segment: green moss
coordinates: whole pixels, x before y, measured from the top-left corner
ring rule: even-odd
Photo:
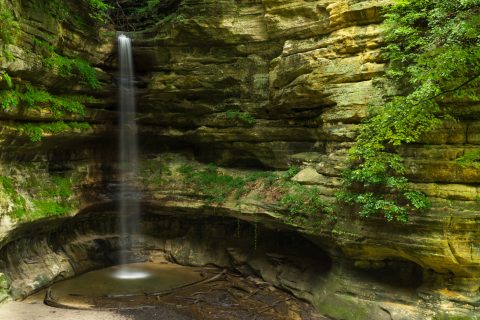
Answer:
[[[290,180],[300,171],[300,167],[292,167],[280,174],[270,171],[256,171],[244,172],[240,171],[230,172],[213,164],[207,166],[195,164],[184,164],[177,166],[174,172],[167,166],[172,164],[166,159],[166,164],[162,161],[150,161],[143,165],[141,171],[141,176],[147,183],[164,188],[187,188],[192,193],[203,197],[206,202],[219,204],[227,202],[235,204],[252,201],[261,201],[282,209],[284,222],[312,226],[325,222],[325,218],[332,218],[333,204],[323,199],[320,194],[320,190],[315,186],[307,186]]]
[[[20,29],[18,21],[16,20],[12,11],[5,3],[3,0],[0,0],[0,39],[1,45],[0,56],[8,60],[13,60],[14,58],[12,54],[8,48],[8,45],[15,44],[17,40],[20,33]]]
[[[436,320],[473,320],[478,319],[478,318],[472,315],[455,315],[442,313],[440,314],[435,315],[433,319]]]
[[[247,125],[251,126],[255,125],[256,121],[256,119],[249,113],[236,110],[227,110],[226,115],[227,119],[234,119],[239,121]]]
[[[59,202],[55,200],[33,200],[32,203],[34,207],[29,216],[29,219],[33,220],[45,217],[59,216],[63,216],[67,214],[72,211],[72,206],[65,202]]]
[[[9,110],[16,108],[23,108],[40,110],[43,109],[49,110],[56,119],[60,118],[67,115],[73,115],[84,116],[86,112],[84,104],[94,101],[92,97],[78,95],[74,96],[70,95],[59,96],[53,95],[42,89],[26,83],[22,85],[17,85],[15,89],[6,90],[0,91],[0,109]],[[17,127],[21,132],[29,137],[32,142],[39,142],[44,134],[53,134],[77,130],[82,131],[90,130],[91,126],[85,122],[69,122],[58,121],[49,123],[26,123]]]
[[[0,303],[4,301],[9,298],[8,292],[9,286],[9,282],[7,278],[4,274],[0,273]]]
[[[57,175],[47,177],[42,177],[41,180],[32,176],[26,181],[21,182],[8,177],[0,176],[0,184],[13,206],[8,214],[15,220],[22,221],[33,220],[45,217],[66,215],[73,210],[75,201],[71,200],[74,194],[71,178]]]
[[[8,88],[12,88],[13,84],[13,82],[9,74],[5,71],[1,71],[0,74],[0,83],[4,81],[7,87]],[[3,106],[3,103],[2,104]]]
[[[457,164],[458,164],[463,167],[474,167],[478,169],[480,169],[480,150],[475,150],[467,152],[465,154],[457,159],[456,160]]]
[[[67,214],[73,210],[73,204],[71,198],[73,195],[73,186],[70,178],[59,176],[52,176],[48,182],[44,182],[41,188],[37,187],[35,194],[35,197],[32,201],[32,207],[28,214],[28,219],[33,220],[45,217],[58,216],[62,216]]]
[[[45,134],[58,134],[64,132],[69,132],[77,130],[80,131],[87,131],[91,129],[90,124],[85,122],[69,122],[57,121],[59,122],[47,123],[27,123],[23,124],[18,127],[20,131],[24,134],[29,137],[32,142],[39,142]]]
[[[5,176],[0,176],[0,185],[3,189],[5,193],[8,197],[12,205],[10,216],[19,219],[25,216],[26,212],[26,201],[24,197],[18,193],[14,185],[14,181],[10,178]]]
[[[188,166],[183,166],[178,170],[185,176],[185,181],[191,185],[196,189],[202,192],[208,202],[223,203],[229,195],[235,191],[242,190],[244,188],[246,181],[243,177],[236,177],[220,172],[215,165],[209,165],[205,170],[199,171],[194,171],[192,167]]]
[[[319,191],[317,187],[302,185],[296,182],[289,182],[282,185],[285,193],[283,195],[279,200],[279,205],[286,209],[288,213],[287,217],[290,222],[297,223],[306,224],[310,222],[315,223],[321,221],[321,215],[325,213],[333,213],[333,207],[325,201],[319,197]]]
[[[61,22],[66,21],[70,16],[71,18],[70,10],[67,6],[65,1],[61,0],[50,0],[46,2],[46,8],[51,15]]]
[[[155,185],[160,186],[164,184],[167,180],[167,179],[172,173],[170,169],[166,164],[162,163],[147,162],[143,164],[140,170],[141,177],[151,183]]]
[[[39,193],[40,196],[48,198],[54,198],[59,197],[63,199],[67,199],[73,195],[72,184],[71,180],[68,178],[60,176],[51,176],[51,183],[44,186]]]
[[[8,281],[5,275],[4,274],[0,274],[0,289],[4,289],[8,288]]]

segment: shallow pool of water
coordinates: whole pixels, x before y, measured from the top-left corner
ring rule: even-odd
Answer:
[[[248,320],[254,319],[263,320],[329,320],[316,313],[312,306],[295,298],[287,293],[270,286],[263,280],[252,276],[246,277],[231,271],[210,267],[198,268],[169,264],[142,263],[118,266],[91,272],[57,283],[22,302],[21,312],[13,311],[16,320],[42,319],[49,320],[75,319],[90,320],[125,320],[129,319],[144,320],[160,319],[179,320]],[[17,304],[9,308],[0,309],[0,319],[4,319],[3,314],[12,314],[12,308],[19,308]],[[44,307],[43,302],[55,308]]]
[[[171,264],[138,263],[112,267],[86,273],[77,277],[54,284],[51,288],[51,293],[56,300],[64,301],[81,300],[82,297],[87,298],[119,296],[125,295],[146,294],[171,290],[180,287],[202,280],[203,278],[198,268],[194,268]]]

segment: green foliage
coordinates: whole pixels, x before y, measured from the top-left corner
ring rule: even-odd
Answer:
[[[8,88],[12,88],[13,84],[13,82],[9,74],[5,71],[1,71],[0,74],[0,82],[6,81],[5,82]]]
[[[300,167],[296,166],[291,166],[282,174],[282,178],[285,180],[289,180],[291,179],[301,171]]]
[[[333,213],[333,208],[325,201],[320,198],[318,187],[311,187],[300,184],[296,182],[288,182],[287,184],[283,184],[283,188],[286,188],[286,193],[279,199],[279,204],[288,211],[288,218],[289,222],[306,224],[310,221],[314,223],[319,221],[319,216],[324,213]]]
[[[2,273],[0,273],[0,291],[1,293],[2,289],[8,289],[8,285],[9,286],[7,277]]]
[[[1,273],[0,274],[0,303],[1,303],[7,299],[9,298],[9,288],[10,286],[9,281],[5,275]]]
[[[0,46],[1,44],[0,56],[2,56],[8,60],[14,60],[12,53],[8,50],[8,45],[15,44],[17,40],[20,33],[20,27],[18,22],[15,18],[11,9],[7,7],[5,3],[0,0]]]
[[[50,14],[54,16],[57,20],[61,21],[65,21],[66,20],[71,16],[70,11],[70,10],[67,6],[65,1],[63,0],[50,0],[46,2],[46,8]]]
[[[110,21],[109,12],[112,8],[110,5],[101,0],[86,0],[86,1],[92,11],[89,14],[90,17],[96,21],[102,24],[106,24]]]
[[[56,71],[59,76],[65,78],[72,78],[76,76],[80,77],[85,83],[93,89],[97,89],[100,88],[100,84],[96,75],[96,70],[85,60],[78,58],[69,58],[56,53],[56,48],[48,43],[34,38],[33,44],[34,43],[35,50],[44,56],[43,64],[47,67]]]
[[[33,220],[45,217],[58,216],[63,216],[69,213],[73,209],[68,203],[64,202],[57,202],[57,200],[33,200],[32,203],[35,209],[29,214],[29,219]]]
[[[52,183],[54,187],[49,189],[47,188],[42,191],[46,192],[47,196],[57,196],[63,198],[68,198],[72,196],[73,194],[72,187],[72,183],[70,179],[65,177],[59,176],[53,176],[52,179]]]
[[[175,9],[178,4],[175,4],[175,2],[171,2],[160,0],[138,0],[134,9],[130,11],[125,7],[125,13],[129,16],[133,17],[138,20],[148,20],[157,22],[168,23],[178,21],[183,21],[187,18],[183,14],[179,14]]]
[[[82,0],[81,2],[85,4],[88,8],[88,13],[89,17],[93,19],[97,23],[104,25],[110,22],[109,12],[112,8],[110,5],[101,0]],[[48,0],[46,4],[46,9],[55,17],[60,21],[73,20],[78,23],[80,21],[78,16],[78,12],[72,12],[72,8],[69,8],[64,0]]]
[[[0,176],[0,185],[14,206],[9,213],[12,218],[19,220],[32,220],[44,217],[65,215],[72,210],[71,198],[73,195],[72,181],[68,178],[60,176],[52,176],[48,179],[30,181],[29,185],[21,185],[9,177]],[[27,188],[33,200],[27,205],[26,197],[18,192],[21,187]]]
[[[51,183],[44,184],[44,187],[36,194],[41,198],[39,199],[32,200],[33,207],[35,208],[30,215],[30,219],[36,219],[48,216],[63,216],[72,210],[72,206],[68,199],[73,195],[72,183],[70,179],[62,176],[52,176],[50,182]]]
[[[100,88],[100,84],[96,76],[96,72],[94,68],[89,65],[89,63],[82,59],[77,58],[73,59],[69,58],[54,53],[44,61],[46,66],[57,71],[60,76],[66,78],[70,78],[76,75],[80,76],[92,89],[96,89]]]
[[[233,176],[220,171],[215,165],[209,165],[206,169],[198,170],[189,165],[183,165],[177,171],[183,175],[185,182],[203,194],[209,202],[221,203],[226,201],[227,197],[232,196],[238,200],[244,194],[254,188],[258,190],[264,190],[259,193],[260,197],[268,197],[268,193],[275,203],[286,210],[285,220],[291,223],[296,223],[305,225],[320,223],[322,214],[333,213],[333,207],[321,198],[318,187],[312,186],[307,186],[289,180],[301,170],[297,167],[292,167],[280,175],[266,171],[253,172],[246,175],[238,176]]]
[[[19,218],[24,216],[26,212],[26,201],[24,197],[17,193],[17,190],[15,189],[14,182],[8,177],[0,175],[0,185],[3,189],[8,198],[10,199],[13,205],[12,209],[10,213],[11,217]]]
[[[459,157],[456,161],[460,166],[465,167],[474,167],[478,169],[480,169],[480,150],[474,150],[472,151],[466,152],[463,156]]]
[[[145,16],[149,14],[156,13],[159,6],[161,0],[147,0],[143,6],[138,6],[140,7],[136,8],[134,14],[138,16]]]
[[[243,175],[234,176],[221,171],[215,165],[211,164],[206,168],[201,170],[195,169],[189,165],[183,165],[176,170],[183,175],[183,179],[185,183],[197,190],[206,197],[207,201],[211,202],[220,203],[225,202],[229,196],[233,196],[233,198],[237,200],[251,189],[249,189],[261,181],[266,186],[271,186],[276,179],[278,179],[275,173],[267,171],[258,171]]]
[[[70,122],[66,123],[62,121],[56,121],[58,122],[46,123],[26,123],[19,126],[20,131],[24,134],[29,137],[32,142],[38,142],[42,140],[43,135],[48,134],[58,134],[63,132],[80,131],[86,131],[92,128],[91,127],[90,124],[85,122]]]
[[[360,207],[361,216],[382,215],[389,220],[407,221],[409,213],[425,209],[429,206],[427,198],[422,194],[411,189],[404,176],[405,172],[402,159],[394,150],[399,145],[418,141],[424,134],[438,127],[444,118],[449,118],[447,104],[452,101],[459,100],[479,101],[480,67],[480,14],[480,2],[460,0],[419,1],[407,0],[399,0],[386,12],[386,45],[385,56],[390,62],[387,75],[405,89],[402,95],[394,97],[383,106],[374,108],[362,129],[355,146],[350,150],[351,168],[345,172],[344,191],[338,195],[340,199]]]
[[[7,110],[22,106],[33,109],[47,109],[51,111],[54,117],[59,118],[67,114],[85,115],[85,108],[84,103],[92,102],[93,98],[86,96],[76,95],[78,96],[58,96],[52,95],[48,92],[40,88],[39,88],[26,83],[25,84],[16,86],[15,89],[0,91],[1,108]]]
[[[140,171],[142,178],[148,180],[148,182],[158,186],[163,185],[166,181],[167,176],[171,176],[172,172],[166,164],[162,163],[150,162],[145,163],[147,164],[142,164]]]
[[[256,121],[256,119],[249,113],[236,110],[228,110],[227,112],[226,110],[226,115],[227,119],[234,119],[239,121],[247,125],[251,126],[255,125]]]
[[[179,168],[179,172],[183,174],[188,182],[192,184],[196,189],[201,190],[208,202],[220,203],[225,201],[228,195],[229,195],[236,190],[243,190],[246,182],[243,177],[236,177],[222,173],[218,169],[215,165],[211,164],[204,171],[194,171],[191,166],[183,166]]]

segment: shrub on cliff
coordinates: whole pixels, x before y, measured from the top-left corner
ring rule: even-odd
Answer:
[[[366,121],[354,147],[350,150],[351,168],[345,172],[344,190],[339,197],[344,201],[358,207],[362,216],[382,215],[391,220],[406,221],[410,213],[427,208],[428,200],[424,195],[412,189],[405,176],[405,169],[401,156],[395,151],[399,145],[417,142],[423,135],[437,127],[444,119],[449,118],[453,106],[452,101],[479,101],[480,71],[480,0],[397,0],[395,4],[386,10],[386,24],[385,38],[387,43],[384,54],[389,61],[387,76],[396,82],[401,91],[399,95],[392,98],[385,105],[372,108],[371,115]]]

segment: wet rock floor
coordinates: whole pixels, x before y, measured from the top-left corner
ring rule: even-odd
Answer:
[[[131,316],[139,320],[160,319],[197,320],[203,319],[234,320],[325,320],[329,319],[317,314],[311,305],[298,299],[255,278],[245,278],[227,273],[217,280],[180,289],[167,295],[155,298],[156,302],[150,301],[150,308],[117,311],[120,315]]]
[[[52,320],[76,319],[87,320],[154,320],[158,319],[183,320],[329,320],[317,313],[311,305],[254,277],[244,277],[238,274],[215,268],[206,268],[199,270],[204,280],[172,290],[134,294],[104,295],[87,300],[83,299],[64,299],[55,293],[55,285],[48,291],[40,292],[21,303],[15,302],[17,308],[21,311],[15,320],[47,319]],[[29,308],[35,313],[29,318],[27,312]],[[43,306],[44,301],[56,307]],[[2,309],[0,305],[0,319],[2,319]]]

